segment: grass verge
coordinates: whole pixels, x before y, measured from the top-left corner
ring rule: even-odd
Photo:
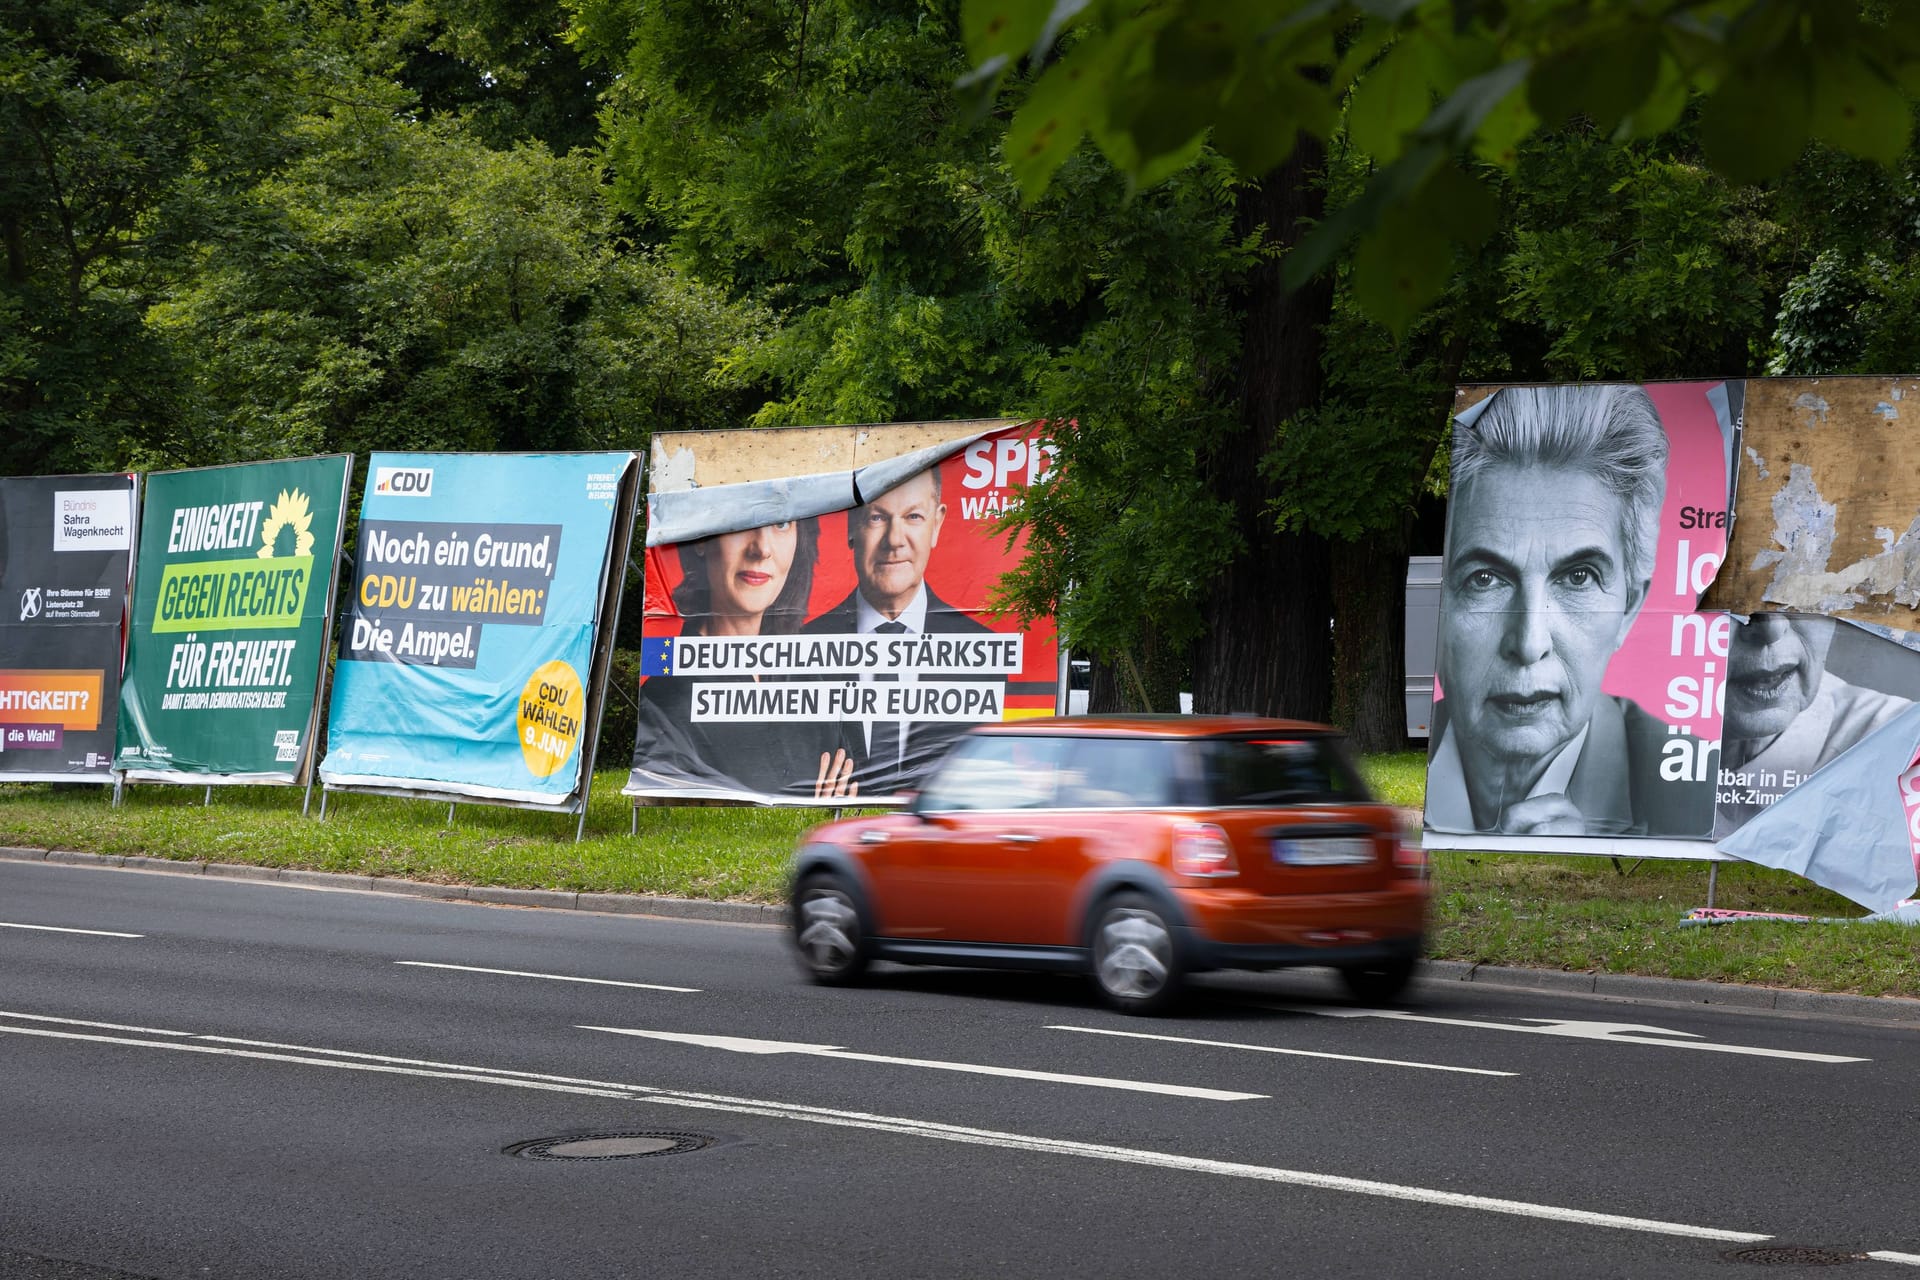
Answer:
[[[575,844],[573,817],[475,805],[458,807],[450,822],[445,804],[359,795],[330,797],[326,821],[301,816],[298,790],[216,786],[207,805],[200,787],[132,787],[122,808],[110,808],[105,787],[0,784],[0,844],[319,870],[453,883],[773,902],[783,898],[786,861],[801,833],[827,816],[819,811],[729,808],[641,808],[634,837],[622,771],[597,774],[584,839]],[[1698,862],[1440,853],[1433,855],[1434,899],[1431,956],[1486,964],[1716,980],[1816,990],[1920,997],[1920,933],[1908,926],[1762,924],[1682,928],[1678,918],[1707,898],[1708,866]],[[1861,908],[1790,874],[1747,864],[1722,864],[1715,901],[1721,907],[1852,918]],[[1410,808],[1421,803],[1424,762],[1416,752],[1366,758],[1361,765],[1384,799]]]

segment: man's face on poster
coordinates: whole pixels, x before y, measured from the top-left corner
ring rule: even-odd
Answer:
[[[849,539],[862,594],[875,609],[894,617],[910,602],[924,578],[931,551],[936,546],[946,510],[940,499],[930,470],[917,475],[849,514]]]
[[[1608,662],[1624,640],[1645,597],[1647,584],[1628,581],[1623,542],[1624,501],[1589,473],[1558,466],[1493,464],[1473,477],[1454,501],[1443,599],[1441,689],[1463,752],[1511,763],[1543,759],[1576,736],[1590,719]]]
[[[1729,654],[1724,736],[1731,740],[1766,738],[1780,734],[1812,702],[1824,672],[1836,624],[1829,618],[1795,617],[1774,613],[1755,613],[1746,624],[1734,626]]]

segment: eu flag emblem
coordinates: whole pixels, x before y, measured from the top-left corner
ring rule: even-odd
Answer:
[[[673,672],[673,639],[669,637],[645,638],[641,650],[641,671],[644,676],[671,676]]]

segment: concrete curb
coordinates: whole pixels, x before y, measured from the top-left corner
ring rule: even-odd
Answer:
[[[0,860],[41,862],[288,884],[311,888],[394,894],[455,902],[765,925],[785,925],[788,911],[781,905],[669,898],[641,895],[436,884],[386,877],[231,864],[0,846]],[[1799,1013],[1920,1024],[1920,1000],[1898,997],[1871,997],[1631,975],[1523,969],[1433,959],[1422,964],[1421,980],[1472,982],[1494,987]]]
[[[738,902],[681,899],[641,895],[440,884],[358,874],[134,856],[106,855],[67,850],[47,850],[0,846],[0,860],[48,862],[65,865],[119,868],[138,871],[298,885],[311,888],[394,894],[445,901],[737,923],[784,925],[787,917],[785,906]]]
[[[1920,999],[1891,996],[1873,997],[1633,975],[1522,969],[1432,959],[1422,964],[1421,975],[1427,981],[1461,981],[1511,989],[1564,992],[1673,1003],[1689,1003],[1920,1024]]]

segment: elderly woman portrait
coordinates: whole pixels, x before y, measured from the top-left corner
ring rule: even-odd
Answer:
[[[1894,693],[1850,683],[1828,669],[1829,654],[1844,622],[1832,617],[1767,612],[1734,623],[1730,641],[1724,724],[1719,765],[1724,783],[1716,810],[1715,837],[1730,833],[1819,768],[1904,711],[1911,701]],[[1912,667],[1920,658],[1876,638],[1865,643],[1890,649],[1898,665],[1881,673],[1910,690],[1913,683]]]
[[[641,733],[634,767],[682,781],[757,794],[835,798],[855,795],[854,767],[838,722],[693,722],[690,677],[654,676],[641,686]],[[688,636],[753,636],[797,633],[805,618],[818,554],[818,520],[805,518],[722,534],[679,546],[684,578],[672,595]]]
[[[1669,452],[1666,433],[1650,398],[1634,385],[1500,389],[1470,423],[1456,424],[1446,560],[1443,568],[1439,678],[1425,816],[1434,830],[1513,834],[1706,835],[1712,824],[1712,785],[1662,781],[1658,765],[1669,727],[1630,701],[1601,691],[1608,664],[1631,630],[1647,598],[1652,576]]]

